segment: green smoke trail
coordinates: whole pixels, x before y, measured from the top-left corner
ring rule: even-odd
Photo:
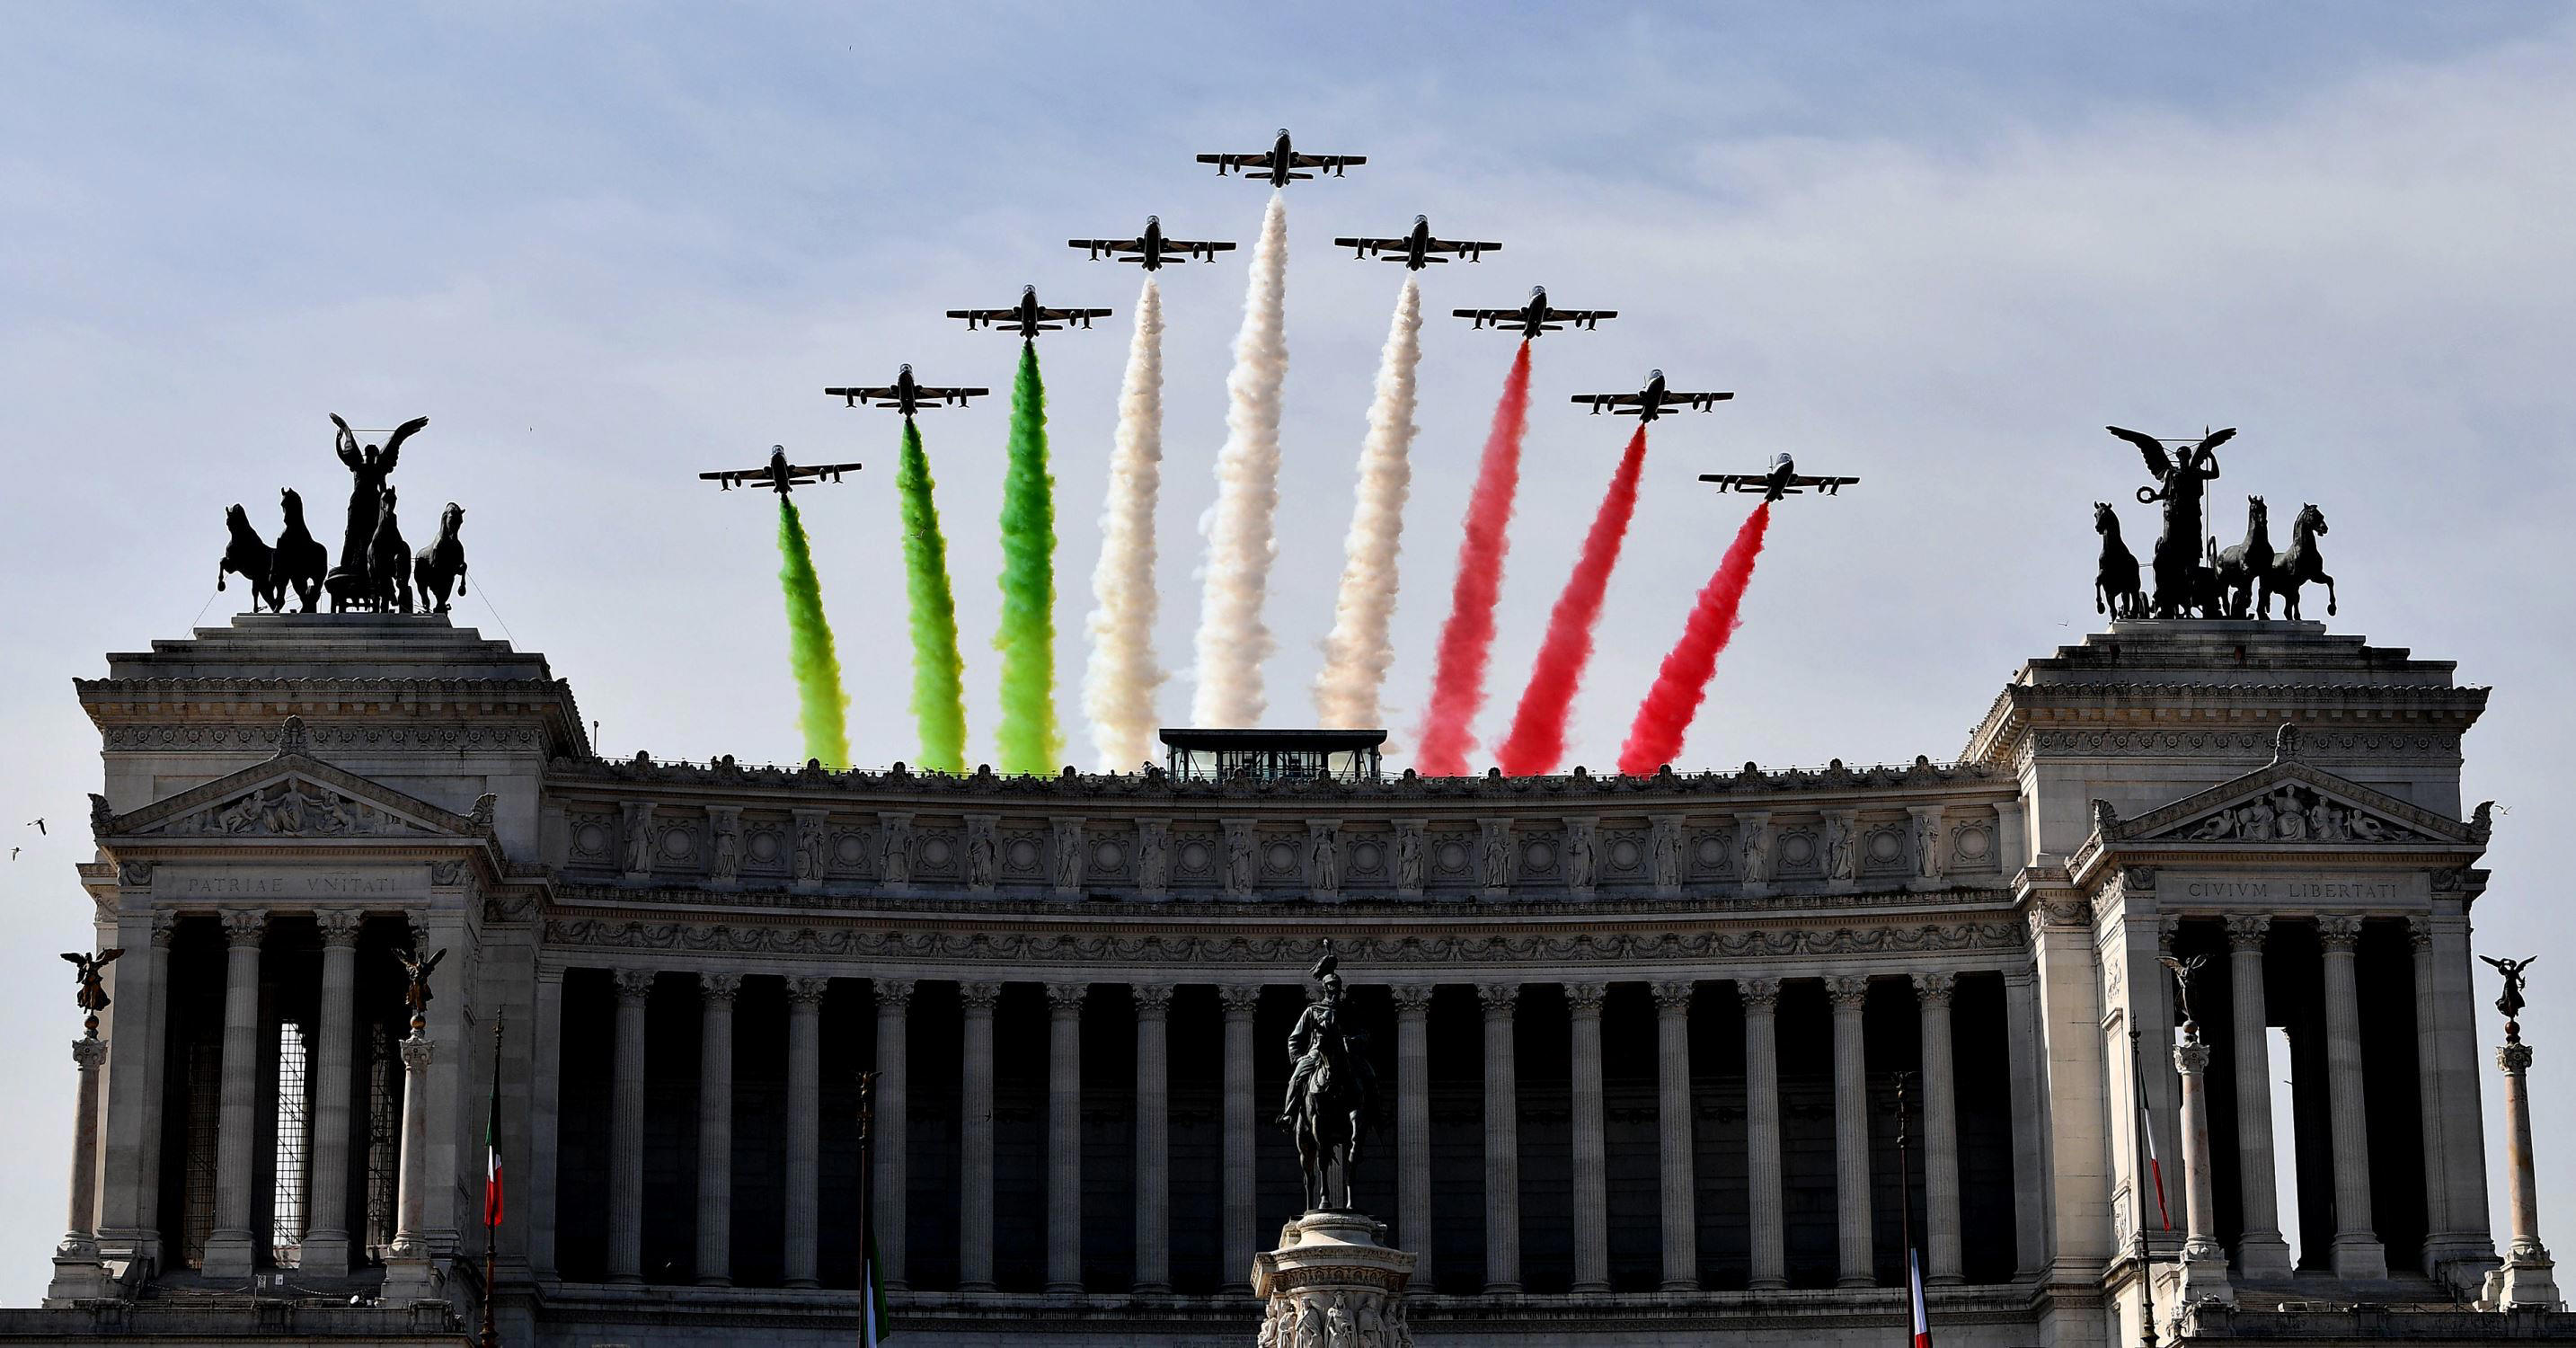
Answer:
[[[836,770],[849,765],[845,717],[847,701],[832,633],[824,612],[818,579],[799,511],[787,497],[780,497],[779,545],[782,556],[781,579],[790,636],[791,666],[798,689],[800,723],[806,756]]]
[[[1053,553],[1055,542],[1052,477],[1049,473],[1043,390],[1033,343],[1025,341],[1015,381],[1001,528],[1003,557],[1001,621],[994,645],[1000,655],[1001,719],[997,735],[999,763],[1004,772],[1047,774],[1060,762],[1062,745],[1054,699]]]
[[[901,505],[911,629],[914,648],[914,678],[911,706],[921,739],[921,767],[956,774],[964,770],[966,728],[954,601],[946,562],[946,549],[933,496],[934,484],[917,425],[905,418],[897,482]]]

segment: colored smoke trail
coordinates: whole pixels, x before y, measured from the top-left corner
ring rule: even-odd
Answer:
[[[999,683],[1001,710],[996,736],[998,764],[1004,773],[1049,774],[1059,765],[1062,744],[1054,699],[1054,481],[1049,471],[1044,392],[1033,341],[1024,341],[1014,387],[1001,524],[1001,619],[993,645],[1000,655]]]
[[[1095,607],[1087,622],[1092,646],[1082,695],[1099,769],[1127,772],[1152,759],[1158,730],[1154,696],[1165,678],[1151,642],[1157,612],[1155,519],[1161,463],[1161,311],[1158,285],[1150,272],[1144,281],[1121,392],[1107,498],[1101,518],[1102,550],[1094,575]]]
[[[780,573],[790,638],[791,667],[798,691],[800,725],[806,756],[836,770],[849,765],[845,717],[847,705],[834,638],[824,613],[819,582],[799,510],[785,495],[781,496],[778,541],[783,563]]]
[[[1257,726],[1266,709],[1261,666],[1276,645],[1261,616],[1269,570],[1277,549],[1274,524],[1278,500],[1280,400],[1288,360],[1283,327],[1286,254],[1285,200],[1274,190],[1252,260],[1243,320],[1235,344],[1235,363],[1228,379],[1228,438],[1217,460],[1218,497],[1208,522],[1201,619],[1196,638],[1197,685],[1193,700],[1193,724],[1204,727]]]
[[[963,772],[966,725],[961,682],[962,665],[946,551],[934,499],[934,484],[916,423],[905,418],[897,483],[901,509],[911,632],[914,648],[911,708],[919,730],[921,766],[931,771]]]
[[[1484,678],[1495,633],[1495,618],[1527,416],[1530,351],[1526,338],[1520,345],[1496,410],[1468,509],[1449,616],[1443,626],[1432,692],[1417,756],[1417,768],[1423,775],[1464,776],[1473,720],[1484,701]]]
[[[1375,728],[1383,725],[1380,689],[1394,657],[1390,623],[1396,606],[1403,509],[1409,492],[1421,315],[1418,281],[1408,274],[1400,293],[1383,352],[1359,465],[1354,516],[1346,540],[1346,559],[1336,603],[1334,627],[1324,643],[1326,662],[1314,685],[1319,724],[1327,728]]]
[[[1635,510],[1646,447],[1645,427],[1641,424],[1629,441],[1587,535],[1574,570],[1551,613],[1549,627],[1507,737],[1497,751],[1497,764],[1508,777],[1547,774],[1563,760],[1571,704],[1594,648],[1594,637],[1610,576],[1616,565]]]
[[[1759,504],[1742,525],[1706,586],[1700,591],[1682,638],[1667,656],[1637,714],[1619,757],[1618,770],[1627,775],[1648,775],[1674,760],[1714,673],[1717,660],[1739,624],[1739,605],[1764,542],[1769,516],[1769,502]]]

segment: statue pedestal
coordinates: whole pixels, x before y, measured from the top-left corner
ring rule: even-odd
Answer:
[[[1279,1249],[1256,1254],[1252,1278],[1253,1292],[1267,1303],[1258,1343],[1261,1348],[1299,1348],[1304,1344],[1381,1343],[1387,1348],[1412,1348],[1413,1340],[1406,1325],[1403,1301],[1416,1256],[1381,1244],[1388,1228],[1365,1214],[1349,1211],[1311,1211],[1283,1226]]]

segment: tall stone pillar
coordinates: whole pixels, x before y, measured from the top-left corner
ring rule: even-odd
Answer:
[[[1919,1005],[1928,1268],[1925,1280],[1935,1284],[1963,1283],[1955,1089],[1951,1018],[1955,975],[1939,972],[1911,975]]]
[[[2507,1172],[2510,1237],[2503,1267],[2490,1276],[2490,1300],[2503,1307],[2554,1307],[2559,1299],[2554,1283],[2554,1262],[2540,1239],[2536,1194],[2535,1165],[2526,1078],[2533,1056],[2532,1049],[2518,1040],[2518,1027],[2508,1021],[2508,1042],[2497,1052],[2498,1065],[2505,1075],[2505,1105],[2507,1112]]]
[[[1434,988],[1427,985],[1404,985],[1391,989],[1397,1017],[1397,1083],[1396,1138],[1400,1243],[1416,1252],[1415,1276],[1427,1287],[1431,1281],[1432,1251],[1428,1043],[1427,1021]]]
[[[785,980],[788,1000],[786,1134],[783,1259],[782,1278],[787,1287],[819,1287],[818,1264],[820,1161],[820,1007],[829,990],[829,977],[791,976]]]
[[[1572,1195],[1574,1242],[1573,1292],[1609,1292],[1605,1112],[1601,1033],[1602,1005],[1607,988],[1603,983],[1569,982],[1562,984],[1571,1019]]]
[[[526,1213],[526,1250],[531,1269],[542,1276],[558,1272],[556,1253],[560,1094],[561,1028],[565,970],[540,964],[536,971],[535,1024],[529,1043],[530,1074],[526,1196],[508,1200],[510,1211]]]
[[[699,1285],[730,1286],[732,1164],[734,1007],[741,976],[728,973],[700,973],[702,1027],[698,1113],[698,1162],[696,1248],[696,1280]]]
[[[2328,915],[2317,919],[2323,967],[2336,1230],[2331,1249],[2334,1274],[2346,1280],[2385,1280],[2387,1273],[2385,1254],[2373,1228],[2363,1067],[2354,960],[2362,923],[2356,916]]]
[[[1484,1138],[1487,1263],[1485,1290],[1488,1294],[1520,1291],[1517,1108],[1514,1011],[1519,989],[1517,984],[1485,984],[1478,987],[1483,1010]]]
[[[1837,1287],[1875,1286],[1869,1145],[1869,1121],[1862,1014],[1869,982],[1866,976],[1848,975],[1825,978],[1833,1026],[1835,1125],[1837,1173],[1836,1198],[1839,1237]]]
[[[908,1007],[916,984],[910,978],[878,978],[871,980],[876,1002],[875,1066],[876,1078],[872,1111],[873,1186],[870,1192],[870,1216],[886,1286],[893,1291],[904,1287],[907,1216],[908,1103],[907,1086]]]
[[[159,1187],[163,1144],[161,1122],[166,1072],[166,1024],[169,1013],[169,944],[176,925],[175,913],[126,913],[119,918],[117,944],[128,952],[111,970],[114,1001],[109,1051],[105,1159],[101,1179],[100,1242],[110,1253],[129,1253],[160,1264]]]
[[[363,915],[355,909],[324,909],[315,913],[323,943],[319,1012],[319,1039],[314,1067],[315,1106],[307,1177],[309,1226],[301,1248],[302,1269],[335,1277],[350,1268],[351,1245],[347,1183],[352,1126],[350,1095],[354,1068],[356,948]]]
[[[2440,1277],[2440,1265],[2450,1257],[2447,1237],[2456,1225],[2452,1213],[2441,1054],[2442,1016],[2430,920],[2421,917],[2408,918],[2414,980],[2419,1119],[2426,1193],[2426,1240],[2423,1271]]]
[[[646,1005],[654,980],[653,970],[628,968],[613,971],[617,999],[611,1108],[608,1255],[608,1280],[617,1283],[642,1282],[642,1218]]]
[[[1657,1020],[1658,1068],[1658,1115],[1662,1268],[1661,1291],[1693,1291],[1698,1289],[1697,1265],[1694,1113],[1692,1097],[1689,1016],[1695,985],[1691,980],[1673,980],[1652,984]]]
[[[2249,1280],[2286,1279],[2293,1273],[2288,1246],[2280,1227],[2277,1203],[2276,1160],[2271,1107],[2273,1077],[2268,1061],[2269,1040],[2264,948],[2272,920],[2269,914],[2229,916],[2232,1057],[2234,1062],[2241,1229],[2237,1256],[2241,1275]]]
[[[1782,1141],[1778,1097],[1776,1003],[1781,981],[1775,978],[1740,978],[1735,981],[1743,1009],[1746,1065],[1750,1290],[1778,1290],[1786,1287]]]
[[[1073,1294],[1082,1291],[1081,1009],[1089,987],[1082,983],[1050,983],[1046,988],[1050,1014],[1050,1056],[1048,1129],[1046,1290],[1053,1294]]]
[[[994,1291],[994,1010],[1003,988],[999,982],[961,983],[962,1035],[960,1206],[960,1289],[967,1291]]]
[[[1168,985],[1138,984],[1130,986],[1136,1014],[1136,1184],[1134,1288],[1139,1292],[1169,1292],[1170,1183],[1169,1178],[1169,1095],[1167,1025],[1172,988]]]
[[[433,1058],[433,1044],[415,1035],[400,1042],[399,1050],[404,1069],[397,1176],[396,1233],[386,1255],[382,1299],[397,1303],[431,1299],[435,1293],[430,1249],[423,1235],[428,1184],[426,1166],[429,1143],[428,1075]]]
[[[1222,1266],[1249,1268],[1250,1258],[1258,1249],[1255,1231],[1255,1114],[1254,1019],[1260,995],[1258,986],[1222,986],[1218,989],[1223,1017],[1224,1082],[1221,1191],[1224,1245]],[[1249,1290],[1248,1272],[1245,1279],[1228,1283],[1227,1291]]]
[[[2180,1105],[2186,1220],[2186,1236],[2181,1255],[2181,1283],[2177,1301],[2186,1306],[2211,1299],[2233,1304],[2234,1295],[2227,1276],[2227,1254],[2215,1238],[2215,1200],[2211,1173],[2212,1151],[2209,1133],[2206,1075],[2212,1053],[2194,1025],[2187,1025],[2184,1040],[2172,1051],[2182,1093]]]
[[[267,918],[263,910],[231,907],[222,913],[228,948],[221,1086],[219,1101],[214,1226],[203,1252],[203,1270],[209,1282],[248,1282],[257,1261],[258,1241],[253,1226],[256,1211],[257,1115],[262,1057],[259,1041],[259,986],[261,949]]]
[[[2028,970],[2014,969],[2005,973],[2006,1035],[2012,1127],[2016,1258],[2014,1266],[2018,1275],[2036,1276],[2048,1267],[2046,1194],[2048,1170],[2046,1155],[2049,1121],[2042,1109],[2042,1057],[2036,976]]]
[[[74,1145],[68,1192],[66,1233],[58,1243],[53,1259],[53,1274],[44,1300],[50,1305],[63,1305],[112,1295],[95,1232],[100,1135],[98,1070],[108,1057],[108,1042],[95,1037],[75,1039],[72,1050],[77,1073]]]

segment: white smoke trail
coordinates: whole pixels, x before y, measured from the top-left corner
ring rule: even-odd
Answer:
[[[1398,299],[1383,352],[1359,464],[1354,516],[1346,540],[1346,560],[1337,598],[1334,627],[1324,643],[1326,662],[1314,685],[1319,723],[1326,728],[1376,728],[1384,725],[1380,701],[1383,678],[1394,657],[1390,623],[1396,606],[1402,518],[1410,483],[1409,449],[1415,434],[1416,374],[1420,356],[1421,301],[1416,279],[1409,273]]]
[[[1280,400],[1287,363],[1283,324],[1286,254],[1285,208],[1282,196],[1274,191],[1252,261],[1243,322],[1235,344],[1235,364],[1229,376],[1228,439],[1217,460],[1218,496],[1209,523],[1200,626],[1196,638],[1197,682],[1193,703],[1193,723],[1201,727],[1256,726],[1266,711],[1261,666],[1276,644],[1261,617],[1269,570],[1277,549],[1274,527],[1278,496]]]
[[[1157,612],[1155,519],[1161,463],[1162,320],[1158,285],[1149,272],[1138,301],[1101,524],[1104,542],[1093,580],[1096,603],[1088,621],[1091,649],[1082,696],[1100,769],[1130,772],[1151,759],[1156,734],[1155,693],[1165,678],[1151,643]]]

